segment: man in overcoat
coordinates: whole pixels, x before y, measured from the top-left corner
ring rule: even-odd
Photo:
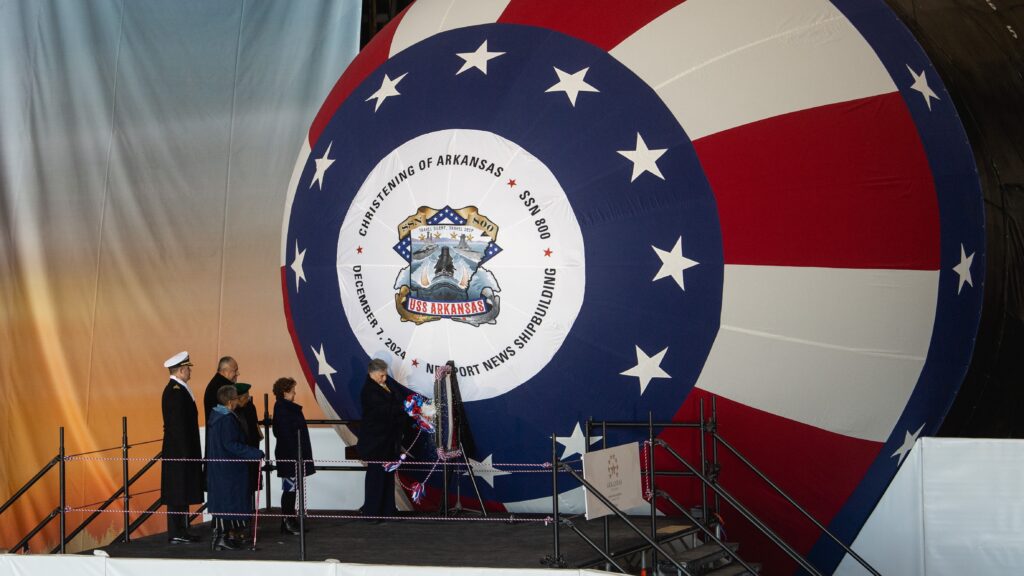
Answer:
[[[395,514],[394,472],[386,472],[382,461],[397,461],[401,453],[403,435],[407,429],[411,429],[412,421],[404,410],[404,401],[409,391],[387,375],[387,365],[382,359],[372,359],[368,367],[368,374],[361,391],[362,418],[359,426],[357,449],[361,459],[368,462],[364,483],[364,502],[360,512],[367,516],[387,516]]]
[[[203,482],[202,453],[199,435],[198,412],[193,394],[188,385],[193,365],[186,351],[170,357],[164,364],[171,376],[162,394],[162,411],[164,430],[162,448],[161,498],[167,509],[168,541],[173,544],[185,544],[199,541],[198,537],[188,532],[188,519],[189,505],[203,503]],[[192,459],[188,461],[176,461],[167,459]]]
[[[234,385],[237,381],[240,372],[238,363],[232,356],[223,356],[218,362],[217,372],[213,375],[206,388],[204,394],[204,418],[208,425],[211,410],[219,404],[217,397],[218,390],[226,385]]]

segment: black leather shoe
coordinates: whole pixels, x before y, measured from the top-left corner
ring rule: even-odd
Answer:
[[[290,518],[287,518],[282,520],[280,529],[282,534],[299,535],[300,533],[298,522]]]
[[[173,536],[168,538],[168,542],[171,544],[190,544],[199,540],[193,539],[187,536]]]
[[[228,538],[224,535],[220,535],[213,540],[212,544],[212,548],[214,551],[227,550],[236,550],[240,548],[237,542]]]

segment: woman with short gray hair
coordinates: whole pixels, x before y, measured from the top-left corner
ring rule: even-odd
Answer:
[[[374,517],[393,515],[396,511],[394,493],[394,472],[386,473],[382,464],[399,459],[403,432],[411,426],[411,420],[404,410],[405,391],[402,386],[387,376],[388,364],[381,359],[372,359],[367,367],[368,373],[361,392],[362,418],[358,431],[357,449],[361,459],[368,462],[365,480],[364,504],[361,510],[363,515]]]

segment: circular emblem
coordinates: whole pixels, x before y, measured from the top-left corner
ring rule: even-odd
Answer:
[[[376,165],[354,197],[340,229],[337,257],[338,281],[345,316],[365,354],[389,359],[394,376],[415,391],[433,393],[433,368],[454,358],[464,401],[484,400],[509,391],[533,378],[560,349],[584,301],[585,275],[583,237],[568,199],[551,170],[526,150],[494,133],[463,129],[432,132],[402,143]]]
[[[371,42],[340,79],[314,122],[295,167],[285,211],[281,269],[286,315],[300,361],[325,410],[356,419],[367,359],[384,358],[398,382],[428,393],[434,367],[453,359],[460,374],[484,498],[514,511],[542,511],[549,506],[550,480],[539,474],[508,474],[490,467],[491,462],[544,462],[551,458],[550,435],[558,435],[558,457],[572,461],[588,449],[582,430],[586,419],[695,421],[702,401],[716,397],[721,432],[799,501],[817,501],[821,519],[844,534],[855,535],[917,437],[936,431],[966,371],[980,314],[984,256],[983,211],[973,158],[949,95],[917,42],[881,1],[754,3],[738,13],[713,2],[619,3],[575,19],[547,10],[547,2],[479,3],[463,11],[421,0]],[[825,566],[840,558],[814,531],[787,533]],[[732,467],[723,466],[721,479],[742,497],[762,494]],[[817,462],[820,475],[810,480],[794,462]],[[610,431],[611,444],[638,439]]]

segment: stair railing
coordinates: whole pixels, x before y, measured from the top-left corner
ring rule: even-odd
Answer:
[[[682,506],[669,494],[662,490],[656,490],[655,495],[667,501],[683,514],[687,520],[697,526],[712,541],[728,555],[733,560],[740,564],[751,574],[755,574],[758,572],[746,562],[729,546],[718,537],[710,527],[696,519],[692,514]]]
[[[555,568],[565,567],[565,563],[560,554],[559,531],[559,525],[565,525],[571,529],[608,562],[625,574],[626,570],[620,565],[599,545],[577,528],[574,523],[567,519],[560,518],[558,500],[558,474],[562,472],[567,473],[575,479],[592,495],[602,502],[608,509],[622,520],[628,528],[637,534],[654,550],[661,553],[680,573],[686,576],[693,576],[693,573],[677,561],[657,542],[655,537],[649,536],[639,527],[620,509],[590,483],[568,463],[563,462],[557,458],[557,436],[552,434],[552,491],[553,555],[548,557],[543,563]]]
[[[760,519],[749,510],[736,498],[717,483],[707,478],[663,440],[655,439],[652,445],[661,447],[678,462],[688,469],[698,479],[729,504],[786,554],[812,575],[817,576],[825,576],[814,567],[811,563],[794,549]]]
[[[741,462],[745,465],[770,487],[809,520],[823,533],[842,548],[847,554],[855,560],[865,569],[874,576],[880,576],[879,572],[874,569],[868,562],[855,552],[797,502],[751,462],[734,447],[718,434],[717,430],[712,429],[710,433],[714,441],[727,449]]]
[[[13,552],[21,551],[29,552],[29,541],[40,532],[55,518],[60,519],[59,542],[49,553],[65,553],[67,544],[80,534],[105,510],[119,498],[123,498],[124,508],[123,520],[124,530],[118,537],[129,542],[131,533],[141,525],[160,504],[160,499],[140,521],[130,522],[129,514],[130,487],[143,476],[160,460],[162,452],[158,453],[147,461],[145,465],[131,477],[128,476],[128,456],[130,448],[161,441],[159,439],[142,442],[133,445],[128,443],[127,418],[122,416],[122,443],[118,446],[69,455],[65,454],[64,427],[59,427],[59,442],[58,453],[8,499],[0,508],[0,515],[7,510],[52,469],[56,467],[59,473],[59,504],[21,539],[10,548]],[[66,519],[68,508],[66,501],[66,466],[68,461],[84,456],[121,449],[122,456],[122,485],[69,534],[67,530]]]
[[[717,420],[717,397],[711,396],[711,418],[705,421],[704,401],[700,401],[700,423],[684,422],[672,422],[654,423],[650,414],[647,422],[597,422],[587,420],[587,445],[589,449],[592,426],[599,424],[606,439],[608,428],[647,428],[651,450],[648,456],[648,475],[653,502],[655,497],[664,498],[707,534],[710,521],[707,490],[711,489],[714,500],[714,510],[720,509],[719,498],[725,498],[718,489],[719,461],[719,444],[725,448],[773,490],[811,522],[824,534],[843,549],[848,555],[874,576],[880,576],[879,572],[818,520],[719,434]],[[692,476],[698,479],[701,485],[701,506],[704,522],[698,521],[676,501],[655,486],[655,476]],[[705,466],[702,473],[685,461],[663,441],[654,437],[654,428],[697,428],[701,434],[700,457]],[[656,470],[653,455],[655,446],[666,448],[688,470],[673,472]],[[796,551],[779,536],[770,530],[766,524],[759,520],[751,523],[792,558]],[[802,557],[796,562],[813,574],[821,574]],[[705,436],[711,439],[711,462],[707,458]],[[652,505],[652,535],[653,531],[653,509]]]

